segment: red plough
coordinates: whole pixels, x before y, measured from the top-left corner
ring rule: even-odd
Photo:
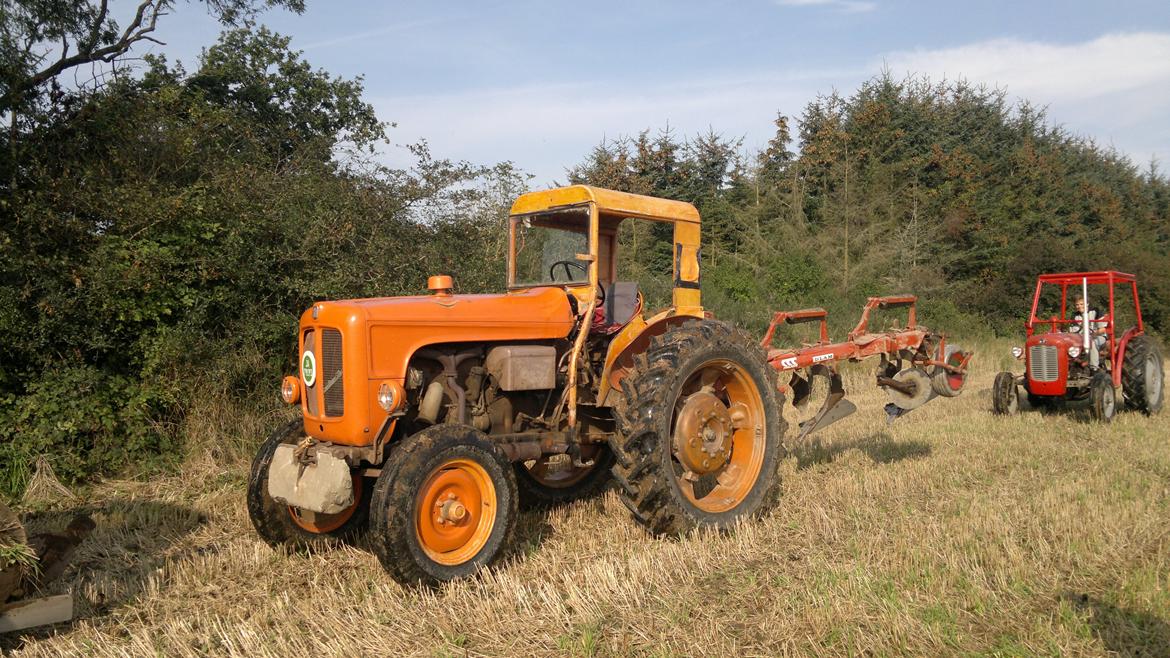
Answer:
[[[858,362],[873,357],[881,358],[876,375],[876,384],[886,390],[892,402],[886,406],[889,422],[939,396],[954,397],[960,393],[965,383],[968,365],[973,353],[947,343],[945,335],[916,324],[916,296],[870,297],[855,327],[842,342],[830,342],[827,327],[827,312],[820,308],[776,312],[762,341],[769,364],[780,372],[793,372],[789,383],[780,387],[782,392],[791,395],[793,406],[802,412],[808,407],[814,377],[827,379],[829,393],[819,409],[812,417],[799,422],[799,439],[855,412],[857,407],[847,400],[839,368],[841,361]],[[777,327],[782,323],[795,324],[819,322],[819,341],[794,349],[773,348],[771,344]],[[906,326],[878,332],[870,331],[869,324],[871,310],[907,308]]]

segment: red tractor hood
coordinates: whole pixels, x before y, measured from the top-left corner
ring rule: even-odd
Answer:
[[[1081,334],[1077,333],[1057,332],[1049,332],[1041,334],[1035,334],[1027,339],[1026,343],[1026,347],[1031,347],[1035,345],[1050,345],[1058,347],[1063,353],[1071,346],[1081,346],[1083,341]]]
[[[1049,332],[1041,334],[1035,334],[1027,339],[1025,344],[1026,378],[1026,388],[1031,394],[1043,396],[1063,396],[1067,390],[1069,367],[1068,347],[1082,345],[1082,338],[1080,334],[1060,332]],[[1054,352],[1036,349],[1045,347],[1052,348]]]

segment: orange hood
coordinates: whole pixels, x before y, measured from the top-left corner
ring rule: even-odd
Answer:
[[[343,332],[348,352],[369,350],[364,360],[368,379],[404,379],[410,356],[421,347],[440,343],[562,339],[569,336],[574,320],[566,292],[557,287],[543,287],[508,292],[503,294],[457,295],[433,295],[330,301],[316,304],[301,316],[302,331],[309,326],[335,327]]]

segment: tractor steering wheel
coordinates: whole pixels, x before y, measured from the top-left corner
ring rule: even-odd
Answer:
[[[556,280],[554,271],[557,266],[563,266],[567,277],[572,283],[572,274],[570,271],[570,267],[578,269],[585,274],[589,273],[587,267],[575,261],[567,260],[560,260],[551,265],[549,271],[550,279],[555,282]],[[599,307],[605,304],[606,296],[604,285],[598,285],[597,288],[599,298],[597,304]]]
[[[558,266],[563,266],[567,280],[573,282],[573,275],[569,268],[575,268],[584,274],[588,273],[587,267],[573,260],[560,260],[555,262],[550,266],[549,271],[550,279],[554,282],[556,281],[555,270]]]

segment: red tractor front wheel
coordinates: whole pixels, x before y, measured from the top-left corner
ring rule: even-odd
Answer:
[[[1019,396],[1015,376],[1009,372],[1000,372],[996,377],[993,384],[992,393],[993,410],[997,415],[1013,415],[1019,411]]]
[[[1115,414],[1117,407],[1116,393],[1110,376],[1103,372],[1097,372],[1090,381],[1090,414],[1094,420],[1104,423],[1110,422]]]

